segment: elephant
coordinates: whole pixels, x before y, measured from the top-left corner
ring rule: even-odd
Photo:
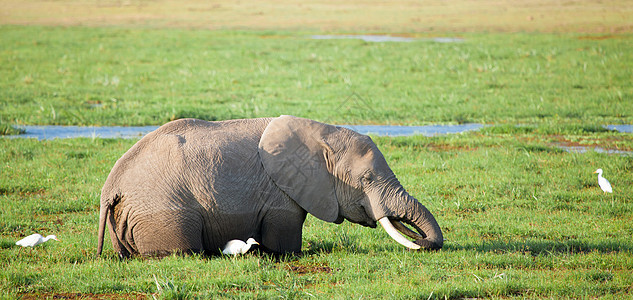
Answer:
[[[339,224],[345,220],[375,229],[378,222],[395,241],[411,249],[441,249],[444,241],[441,229],[429,210],[405,190],[370,137],[345,128],[298,117],[283,115],[279,117],[217,121],[211,122],[194,119],[182,119],[169,122],[143,137],[116,162],[108,176],[101,192],[98,237],[98,256],[102,253],[106,222],[113,248],[120,257],[169,255],[175,253],[217,253],[229,240],[255,238],[264,252],[283,254],[301,253],[303,224],[308,213],[323,221]],[[415,231],[402,224],[409,224]]]

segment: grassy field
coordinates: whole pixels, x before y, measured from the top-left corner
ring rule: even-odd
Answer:
[[[604,39],[599,35],[576,34],[462,34],[464,43],[441,43],[426,41],[403,43],[375,43],[356,40],[312,40],[309,32],[267,31],[226,31],[131,29],[71,27],[26,27],[0,26],[0,121],[14,124],[104,125],[158,125],[177,118],[190,117],[215,120],[291,114],[333,123],[423,124],[480,122],[485,123],[633,123],[633,51],[633,35],[623,34]]]
[[[633,135],[604,130],[603,124],[633,124],[633,8],[627,0],[597,1],[399,1],[225,2],[205,1],[28,1],[0,0],[0,133],[13,133],[12,124],[102,125],[156,125],[185,116],[217,120],[291,114],[337,124],[419,124],[480,122],[490,125],[479,132],[439,137],[374,138],[403,185],[435,215],[447,239],[441,252],[411,252],[392,241],[382,229],[373,230],[346,222],[340,225],[328,224],[309,216],[304,227],[303,256],[274,258],[258,252],[237,258],[196,256],[119,260],[107,241],[103,257],[96,257],[96,236],[100,190],[112,165],[136,140],[76,139],[45,141],[0,138],[0,298],[116,298],[120,299],[263,298],[407,298],[411,299],[510,298],[631,298],[633,290],[633,155],[564,152],[558,146],[583,146],[633,152]],[[407,43],[374,43],[357,40],[312,40],[311,34],[355,34],[406,36],[421,40]],[[33,249],[17,248],[14,241],[34,232],[57,235],[61,240]],[[592,172],[601,167],[614,187],[614,194],[603,195]],[[463,43],[440,43],[424,40],[436,37],[460,37]]]
[[[0,270],[0,288],[6,296],[102,295],[124,297],[148,295],[199,297],[271,297],[400,298],[525,297],[629,297],[633,283],[632,204],[629,195],[633,194],[633,162],[630,157],[605,155],[592,152],[581,154],[568,153],[547,145],[555,142],[544,136],[537,138],[531,133],[487,129],[482,133],[440,137],[375,138],[403,185],[435,214],[447,240],[443,250],[436,252],[410,252],[394,242],[380,229],[373,230],[349,223],[334,225],[309,217],[304,228],[303,256],[277,259],[258,253],[235,259],[218,257],[169,257],[163,260],[145,259],[118,260],[107,242],[103,259],[95,257],[95,236],[100,188],[113,162],[133,144],[132,140],[83,139],[47,141],[1,139],[0,162],[3,172],[0,182],[2,217],[0,224],[0,263],[11,268]],[[36,231],[57,234],[63,242],[50,242],[37,249],[22,249],[12,245],[18,238]],[[624,148],[633,149],[633,138],[626,134],[603,132],[578,135],[570,131],[561,135],[568,140],[617,140]],[[614,194],[602,195],[592,170],[603,167],[615,190]]]

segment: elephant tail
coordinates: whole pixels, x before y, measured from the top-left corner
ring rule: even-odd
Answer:
[[[104,237],[106,225],[106,221],[110,212],[110,207],[111,209],[110,203],[106,202],[101,204],[100,211],[99,223],[98,236],[98,241],[97,256],[100,256],[102,252],[103,246]]]
[[[99,223],[98,236],[98,240],[97,255],[100,256],[102,252],[103,248],[104,237],[106,228],[106,223],[110,223],[109,224],[112,230],[111,233],[117,234],[114,229],[115,223],[113,213],[113,209],[121,199],[121,197],[118,193],[113,196],[110,196],[109,193],[102,191],[101,199],[100,212]]]

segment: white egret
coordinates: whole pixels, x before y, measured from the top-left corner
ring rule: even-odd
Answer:
[[[254,238],[250,238],[245,242],[241,240],[232,240],[227,243],[222,251],[223,254],[229,255],[233,255],[244,254],[250,249],[252,245],[256,244],[259,245],[259,244]]]
[[[36,233],[28,236],[16,242],[16,245],[19,245],[23,247],[33,247],[48,241],[49,240],[53,239],[54,240],[59,241],[55,235],[49,235],[45,237],[44,237],[40,234]]]
[[[603,170],[601,169],[597,169],[594,173],[598,173],[598,182],[601,189],[606,193],[612,193],[612,189],[611,185],[608,180],[603,177],[602,178]]]

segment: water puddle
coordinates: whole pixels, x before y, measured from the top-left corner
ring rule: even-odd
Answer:
[[[120,126],[98,127],[62,126],[18,126],[26,132],[20,135],[5,136],[9,138],[33,138],[41,140],[63,139],[70,138],[135,138],[139,139],[146,134],[157,129],[159,126],[126,127]],[[407,126],[373,125],[342,125],[340,126],[353,130],[362,134],[393,137],[398,136],[411,136],[415,135],[432,136],[462,133],[481,129],[485,125],[474,123],[469,124],[451,125]],[[629,156],[633,156],[633,151],[627,151],[611,149],[605,149],[600,147],[590,146],[572,146],[560,144],[553,145],[570,153],[585,153],[591,151],[602,153]],[[608,125],[604,127],[609,129],[627,133],[633,133],[633,125]]]
[[[613,154],[625,156],[633,156],[633,151],[620,150],[614,149],[606,149],[601,147],[593,146],[574,146],[559,144],[555,144],[554,146],[567,152],[572,153],[586,153],[591,151],[599,153],[609,154]],[[602,127],[612,130],[624,133],[633,133],[633,125],[605,125]]]
[[[139,138],[152,131],[160,126],[124,127],[120,126],[102,127],[57,126],[19,126],[19,128],[24,129],[25,133],[20,135],[6,136],[10,138],[33,138],[43,140],[87,137],[88,138]],[[463,124],[461,125],[441,125],[419,126],[399,126],[377,125],[343,125],[341,126],[358,132],[362,134],[369,134],[381,136],[407,136],[419,134],[429,136],[460,133],[469,131],[478,130],[484,126],[481,124]]]
[[[554,145],[558,148],[570,153],[586,153],[592,151],[599,153],[612,154],[620,155],[625,156],[633,156],[633,151],[628,151],[609,149],[605,149],[600,147],[584,146],[574,146]]]
[[[343,125],[340,127],[344,127],[366,135],[370,134],[380,136],[407,136],[418,135],[431,136],[460,133],[482,129],[481,128],[485,125],[473,123],[468,124],[452,125],[439,125],[417,126],[399,126],[377,125]]]
[[[10,138],[33,138],[41,140],[63,139],[70,138],[79,138],[83,137],[94,138],[139,138],[152,131],[158,128],[159,126],[126,127],[120,126],[98,127],[63,126],[45,125],[47,126],[20,126],[18,127],[25,130],[25,134],[8,136]]]
[[[421,38],[403,37],[383,35],[312,35],[310,38],[320,40],[343,39],[359,39],[368,42],[407,42],[422,41],[442,43],[459,43],[464,42],[464,39],[460,38],[443,37],[431,38]]]
[[[604,127],[608,129],[613,130],[620,132],[627,133],[633,133],[633,125],[605,125]]]

